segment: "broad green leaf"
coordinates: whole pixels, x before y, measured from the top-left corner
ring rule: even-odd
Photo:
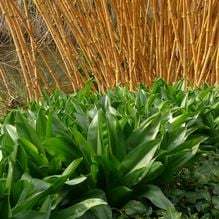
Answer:
[[[133,190],[125,186],[119,186],[117,187],[116,187],[109,191],[110,197],[110,203],[113,203],[114,205],[123,201],[123,200],[128,198],[131,194]]]
[[[152,94],[159,93],[160,88],[166,85],[166,83],[163,79],[159,78],[155,80],[152,86],[150,91]]]
[[[112,214],[112,210],[110,206],[108,205],[100,205],[92,208],[84,214],[81,218],[82,219],[104,219],[102,218],[107,219],[111,219],[113,218]]]
[[[79,158],[77,159],[72,161],[64,171],[62,174],[62,176],[67,176],[65,175],[70,176],[75,172],[76,169],[79,165],[83,159],[84,158]]]
[[[89,125],[89,120],[87,115],[85,114],[74,113],[75,118],[77,123],[79,127],[83,127],[82,128],[85,133],[87,133]]]
[[[83,200],[88,199],[95,198],[100,199],[105,201],[107,200],[106,195],[104,191],[100,189],[95,189],[97,188],[89,190],[88,189],[88,193],[87,191],[83,196]]]
[[[50,217],[51,212],[52,208],[52,201],[55,201],[53,200],[52,199],[50,195],[45,199],[45,200],[40,209],[41,214],[42,213],[45,213],[45,218],[42,219],[49,219]]]
[[[13,172],[10,162],[9,164],[8,175],[7,179],[3,178],[0,178],[0,207],[1,217],[5,218],[9,218],[11,215],[10,195],[12,180],[13,180],[12,176]]]
[[[47,116],[46,129],[45,130],[46,136],[47,138],[52,137],[52,112],[50,111],[48,111]]]
[[[81,91],[79,91],[78,96],[78,100],[80,101],[84,98],[88,98],[90,94],[91,91],[92,83],[94,81],[90,80],[89,80]]]
[[[9,201],[10,199],[9,194],[6,193],[5,195],[1,196],[0,202],[0,206],[1,218],[3,218],[7,219],[11,217],[11,210],[10,201]]]
[[[49,176],[44,178],[44,181],[49,183],[52,184],[52,189],[55,193],[56,192],[62,188],[62,187],[75,172],[75,171],[81,162],[82,161],[82,157],[71,162],[67,168],[63,171],[62,175],[55,175]]]
[[[131,200],[123,206],[122,211],[123,212],[127,215],[131,217],[133,217],[143,215],[145,214],[147,210],[145,206],[142,202],[134,200]]]
[[[127,144],[131,149],[136,147],[141,144],[143,144],[150,141],[155,139],[159,131],[161,119],[161,114],[159,113],[152,116],[143,122],[136,128],[134,129],[132,134],[129,137],[126,142]]]
[[[166,141],[164,146],[163,144],[163,149],[167,149],[168,152],[170,152],[176,148],[177,146],[181,144],[185,141],[186,141],[187,135],[187,128],[185,127],[178,127],[173,130],[169,132],[167,132],[167,141]]]
[[[173,129],[176,128],[180,127],[181,125],[187,121],[190,115],[189,113],[184,113],[180,115],[171,119],[169,122],[171,123]]]
[[[4,127],[15,144],[17,142],[18,136],[17,132],[16,127],[9,124],[5,124],[7,125],[4,125]]]
[[[27,198],[22,202],[18,202],[20,203],[18,204],[12,209],[12,213],[13,215],[18,213],[22,211],[26,211],[27,210],[32,209],[33,206],[37,203],[43,198],[46,198],[48,195],[48,190],[44,190],[46,191],[37,192]]]
[[[82,134],[75,128],[71,128],[71,129],[74,139],[76,146],[81,153],[82,153],[84,160],[89,167],[91,163],[92,158],[93,160],[94,151],[90,143],[91,142],[88,142]]]
[[[43,146],[44,146],[46,151],[53,156],[61,160],[61,161],[68,162],[72,161],[72,160],[81,156],[81,154],[78,150],[73,143],[71,143],[64,138],[60,137],[48,138],[44,141]]]
[[[122,131],[122,129],[119,123],[119,122],[116,117],[111,114],[107,114],[107,116],[109,127],[111,139],[111,150],[113,155],[120,161],[125,157],[126,151],[125,140],[124,135]]]
[[[112,174],[116,174],[120,168],[120,164],[118,160],[112,155],[110,154],[109,149],[109,147],[107,151],[107,147],[106,150],[103,155],[99,155],[95,156],[94,161],[96,161],[94,162],[100,166],[98,167],[102,167],[101,171],[102,170],[107,175]]]
[[[48,167],[49,163],[46,157],[47,156],[43,156],[45,155],[41,153],[37,150],[39,149],[29,141],[26,139],[19,139],[18,141],[19,145],[25,149],[26,154],[30,156],[30,158],[34,161],[36,165],[38,165],[39,168],[44,167]]]
[[[132,187],[137,185],[138,184],[143,180],[144,180],[148,173],[151,166],[152,162],[146,167],[142,167],[144,168],[138,169],[136,170],[127,174],[121,178],[119,184],[121,184],[130,188],[132,188]]]
[[[150,94],[145,104],[145,112],[148,117],[150,111],[155,99],[157,98],[157,95],[155,94],[150,93]]]
[[[51,187],[53,185],[43,180],[37,179],[38,178],[33,178],[28,174],[24,173],[21,179],[17,182],[18,183],[13,185],[17,187],[17,189],[21,190],[20,193],[19,198],[16,204],[16,208],[22,209],[22,207],[23,205],[23,208],[27,209],[29,208],[25,208],[26,204],[28,206],[32,206],[36,201],[37,203],[37,197],[42,195],[43,194],[47,196],[47,192]]]
[[[26,139],[31,142],[31,143],[37,147],[40,152],[40,153],[44,153],[44,150],[34,129],[28,122],[28,121],[21,113],[17,112],[16,117],[16,128],[19,138]]]
[[[88,130],[87,137],[87,141],[89,141],[93,149],[93,151],[97,152],[98,141],[99,123],[99,111],[98,111],[91,122],[89,127]],[[99,150],[100,152],[100,149]]]
[[[190,149],[194,147],[194,146],[198,146],[208,138],[204,136],[198,136],[196,137],[195,137],[190,140],[185,141],[180,144],[175,146],[176,147],[172,149],[172,153],[180,151],[183,151],[185,149]]]
[[[86,212],[94,207],[102,205],[107,205],[107,203],[101,199],[95,198],[90,198],[92,199],[87,199],[72,206],[62,210],[55,214],[52,214],[52,218],[55,219],[65,218],[66,219],[75,219],[80,217],[83,216]]]
[[[99,168],[97,164],[91,164],[90,169],[90,175],[91,181],[94,187],[95,186],[96,186],[98,180]]]
[[[15,145],[13,141],[11,138],[8,134],[9,133],[5,133],[0,136],[0,149],[2,153],[2,157],[5,158],[9,156],[11,156],[12,157],[11,153],[12,154],[16,149],[15,148],[16,143]],[[15,151],[13,157],[12,159],[16,159],[16,154]]]
[[[22,169],[22,171],[27,171],[28,167],[28,157],[24,147],[23,148],[20,144],[18,147],[16,159],[18,160],[16,161]]]
[[[61,168],[62,170],[62,162],[59,158],[55,157],[51,159],[49,163],[48,172],[49,175],[52,175],[57,173],[60,172]]]
[[[109,111],[109,107],[111,106],[111,102],[110,98],[107,94],[100,97],[100,99],[101,105],[104,110]]]
[[[108,123],[104,114],[102,110],[98,110],[90,125],[88,129],[87,140],[92,143],[91,144],[94,151],[99,155],[103,153],[105,147],[109,146],[111,145],[110,132],[109,128]]]
[[[68,129],[64,123],[64,121],[63,123],[59,117],[58,117],[57,113],[53,112],[52,115],[52,136],[56,136],[61,132],[59,131],[64,132],[68,132]]]
[[[150,168],[145,179],[142,183],[146,183],[147,181],[147,183],[155,179],[160,175],[161,175],[164,170],[164,165],[160,162],[156,161],[152,163]]]
[[[7,176],[6,183],[6,188],[8,191],[10,195],[10,192],[13,180],[13,176],[14,172],[13,165],[11,161],[9,161],[8,165],[9,163]]]
[[[161,139],[159,138],[154,139],[156,140],[152,140],[143,144],[138,146],[129,152],[125,157],[122,162],[122,166],[125,172],[131,172],[142,168],[143,167],[147,167],[148,163],[149,165],[151,161],[154,157],[154,155],[157,149],[158,149],[161,142]]]
[[[138,111],[139,111],[144,107],[146,100],[146,95],[144,90],[139,88],[136,92],[135,105]]]
[[[166,210],[172,208],[170,209],[174,208],[173,204],[166,198],[161,190],[158,186],[148,184],[148,185],[145,186],[145,189],[142,195],[140,196],[148,199],[157,207]]]
[[[79,176],[81,177],[74,178],[70,180],[68,180],[64,183],[67,185],[70,185],[71,186],[79,184],[85,181],[87,178],[86,176]]]
[[[172,178],[173,173],[174,173],[185,166],[186,165],[187,165],[194,159],[197,152],[199,148],[199,144],[193,146],[189,149],[185,149],[181,151],[179,150],[178,152],[174,153],[169,156],[167,156],[167,160],[165,164],[165,168],[162,174],[160,180],[159,178],[160,183],[164,183],[163,184],[171,180]]]
[[[40,109],[37,115],[36,124],[36,132],[38,136],[44,138],[46,136],[47,122],[47,118],[45,114],[43,109]]]
[[[11,217],[9,218],[12,219],[31,219],[29,218],[34,219],[49,219],[48,214],[46,212],[42,212],[31,210],[25,210],[21,211],[15,214]],[[50,210],[49,208],[48,210]]]

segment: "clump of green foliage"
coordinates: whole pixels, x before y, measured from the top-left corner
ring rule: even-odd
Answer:
[[[174,205],[178,201],[171,198],[172,202],[163,194],[165,185],[170,184],[181,170],[197,160],[202,151],[212,150],[218,146],[218,130],[219,106],[217,88],[209,87],[184,90],[184,81],[182,80],[173,85],[168,85],[159,78],[149,90],[141,84],[136,91],[129,92],[128,88],[118,87],[103,94],[90,92],[91,82],[83,89],[73,94],[67,94],[57,91],[51,97],[45,94],[40,103],[31,102],[27,110],[17,109],[8,114],[1,126],[0,144],[2,153],[2,158],[0,162],[0,211],[4,218],[16,219],[29,217],[42,219],[51,218],[57,219],[62,218],[155,218],[181,218],[182,214],[178,212]]]

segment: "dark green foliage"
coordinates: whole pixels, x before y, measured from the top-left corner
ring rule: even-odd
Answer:
[[[176,174],[197,159],[203,150],[215,150],[218,145],[218,126],[219,110],[217,89],[212,87],[184,91],[183,80],[172,86],[167,85],[164,81],[159,79],[150,90],[141,85],[138,90],[131,92],[124,88],[118,87],[114,90],[108,90],[105,94],[95,93],[90,93],[90,83],[82,90],[70,95],[57,91],[51,97],[45,94],[40,104],[32,102],[27,110],[17,110],[10,113],[5,119],[1,127],[0,143],[2,154],[2,159],[0,163],[0,210],[5,218],[27,218],[31,217],[38,218],[104,218],[116,217],[123,218],[139,216],[145,218],[160,216],[167,218],[177,218],[181,217],[174,207],[178,200],[170,201],[163,193],[161,189],[173,181]],[[215,196],[212,200],[217,211],[218,202]]]
[[[178,175],[175,182],[171,186],[169,193],[169,197],[177,208],[189,217],[198,218],[218,218],[219,216],[219,168],[219,151],[217,150],[215,151],[207,152],[207,154],[203,154],[195,164],[189,168],[184,168]]]

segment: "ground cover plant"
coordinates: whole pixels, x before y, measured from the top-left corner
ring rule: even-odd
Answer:
[[[176,177],[181,172],[186,172],[186,167],[192,167],[192,163],[198,159],[201,154],[213,152],[217,155],[218,141],[219,96],[217,87],[211,87],[207,85],[201,88],[191,89],[185,89],[185,81],[181,80],[173,85],[167,85],[165,81],[158,79],[149,90],[141,84],[136,91],[131,91],[126,87],[118,87],[112,90],[108,89],[105,93],[91,92],[91,81],[81,90],[72,94],[66,94],[57,90],[52,96],[45,94],[40,103],[31,102],[27,108],[15,110],[8,114],[1,125],[0,145],[2,158],[0,162],[0,211],[4,218],[112,218],[184,218],[197,214],[205,215],[207,209],[210,216],[213,218],[218,216],[218,192],[217,182],[211,180],[214,194],[210,205],[204,209],[201,203],[198,208],[188,197],[188,203],[192,210],[190,211],[181,203],[180,186],[171,186],[176,190],[168,190],[168,185],[176,181]],[[187,174],[177,178],[180,183],[186,178]]]
[[[175,182],[171,184],[171,191],[168,192],[171,201],[173,202],[177,209],[184,213],[184,217],[185,219],[187,214],[189,216],[186,218],[218,218],[219,214],[219,169],[218,171],[219,162],[218,149],[216,149],[203,154],[193,165],[188,168],[183,169],[176,178]]]

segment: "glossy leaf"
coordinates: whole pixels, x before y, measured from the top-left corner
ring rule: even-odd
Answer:
[[[142,197],[144,197],[150,200],[153,204],[159,208],[167,210],[168,209],[174,208],[173,204],[166,198],[161,190],[158,186],[152,185],[147,185],[146,187],[145,185],[145,190],[141,196]]]
[[[101,205],[107,205],[107,203],[101,199],[95,198],[91,199],[88,199],[78,203],[72,206],[62,210],[56,214],[53,214],[52,217],[54,219],[58,219],[62,218],[69,219],[75,219],[80,217],[84,215],[86,212],[94,207]]]

